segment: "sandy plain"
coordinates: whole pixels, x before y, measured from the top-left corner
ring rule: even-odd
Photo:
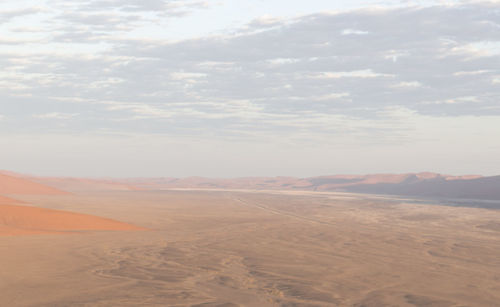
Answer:
[[[216,191],[177,190],[173,191],[98,191],[61,195],[19,195],[15,197],[30,206],[95,215],[151,229],[147,231],[93,231],[62,235],[48,234],[0,237],[0,306],[305,306],[498,306],[500,299],[500,211],[472,208],[406,204],[366,195],[331,193]]]

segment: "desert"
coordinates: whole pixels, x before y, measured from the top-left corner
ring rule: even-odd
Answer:
[[[0,307],[500,307],[500,0],[271,0],[2,0],[0,8]]]
[[[418,204],[387,196],[338,192],[227,189],[217,190],[194,188],[158,190],[93,190],[59,194],[16,194],[16,202],[2,197],[0,214],[8,209],[17,214],[28,208],[37,210],[37,217],[50,214],[58,218],[50,219],[51,225],[39,225],[35,227],[56,229],[67,234],[44,232],[33,233],[1,229],[11,233],[7,236],[0,236],[0,256],[2,269],[0,305],[5,306],[494,306],[500,299],[500,253],[499,230],[500,210]],[[30,211],[17,220],[17,225],[28,225],[35,219]],[[85,232],[75,222],[92,224]]]
[[[58,233],[62,234],[75,233],[83,231],[99,230],[103,231],[108,230],[146,230],[142,228],[108,219],[101,218],[89,215],[49,209],[33,207],[22,201],[0,195],[0,236],[10,236]],[[15,175],[11,176],[0,173],[0,192],[4,193],[13,194],[18,197],[22,195],[67,195],[70,193],[24,179]]]

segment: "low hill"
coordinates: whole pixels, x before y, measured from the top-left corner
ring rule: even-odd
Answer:
[[[155,190],[182,188],[211,189],[244,189],[267,190],[298,190],[321,191],[335,191],[377,194],[386,194],[403,196],[426,197],[461,198],[489,200],[500,200],[500,176],[490,177],[483,177],[478,175],[454,176],[425,172],[423,173],[392,174],[348,175],[342,175],[322,176],[306,178],[282,177],[257,177],[226,179],[218,179],[198,177],[178,178],[148,178],[119,180],[121,182],[137,186],[144,189]]]
[[[388,183],[366,184],[353,185],[348,187],[344,187],[344,190],[351,192],[386,194],[406,196],[427,197],[437,197],[448,198],[467,199],[500,200],[500,176],[475,178],[473,179],[457,179],[451,180],[444,177],[440,177],[422,180],[414,176],[410,176],[404,181],[397,183]]]
[[[63,193],[61,190],[73,192],[95,190],[159,190],[185,188],[190,189],[240,189],[263,190],[296,190],[319,191],[335,191],[421,197],[463,198],[489,200],[500,200],[500,176],[490,177],[483,177],[478,175],[454,176],[428,172],[420,173],[392,174],[346,175],[319,176],[306,178],[284,177],[264,177],[222,178],[210,178],[198,177],[176,178],[167,177],[159,178],[100,179],[63,178],[47,177],[19,177],[12,175],[0,174],[0,194],[24,194],[37,192],[42,194]],[[2,182],[8,184],[2,186]]]

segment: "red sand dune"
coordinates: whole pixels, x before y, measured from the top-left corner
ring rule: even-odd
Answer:
[[[25,190],[29,187],[25,184],[27,180],[30,184],[38,184],[54,190],[59,190],[60,194],[65,194],[65,192],[70,192],[103,191],[128,191],[141,190],[141,189],[132,185],[124,183],[111,179],[99,178],[100,179],[86,178],[60,177],[46,177],[26,175],[3,170],[4,171],[0,171],[0,176],[5,176],[12,180],[12,178],[25,181],[24,186],[18,190]],[[26,193],[11,193],[3,192],[6,194],[28,194]],[[3,184],[0,178],[0,186]],[[41,194],[39,193],[29,193],[32,194]]]
[[[80,178],[58,177],[30,177],[29,179],[40,184],[53,187],[67,191],[71,192],[100,191],[130,191],[141,190],[140,188],[130,185],[117,182],[110,179],[94,179]]]
[[[69,233],[79,231],[130,231],[145,230],[144,228],[104,218],[83,214],[33,207],[20,205],[24,203],[23,202],[0,195],[0,236],[8,236],[57,233]]]
[[[0,195],[0,205],[5,205],[20,204],[24,203],[24,202],[10,198],[3,196]]]
[[[23,202],[0,195],[0,236],[13,235],[45,234],[50,233],[67,233],[80,231],[100,230],[105,231],[145,230],[144,228],[104,218],[83,214],[26,206],[22,206]],[[2,172],[0,175],[0,194],[39,195],[63,195],[68,193],[46,185],[38,183],[24,177]]]
[[[83,214],[40,208],[10,204],[4,204],[7,202],[12,201],[16,204],[16,201],[2,197],[0,200],[0,236],[29,235],[33,234],[64,233],[68,233],[80,231],[136,231],[145,229],[140,227],[104,218]]]
[[[68,193],[27,179],[10,175],[4,173],[0,173],[0,194],[32,194],[57,195],[68,194]]]

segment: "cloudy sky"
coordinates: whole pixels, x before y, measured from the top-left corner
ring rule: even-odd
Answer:
[[[187,176],[196,175],[216,177],[293,175],[306,176],[346,173],[401,172],[432,171],[454,174],[500,174],[500,1],[448,1],[212,0],[8,0],[0,2],[0,169],[45,175],[102,176]]]

